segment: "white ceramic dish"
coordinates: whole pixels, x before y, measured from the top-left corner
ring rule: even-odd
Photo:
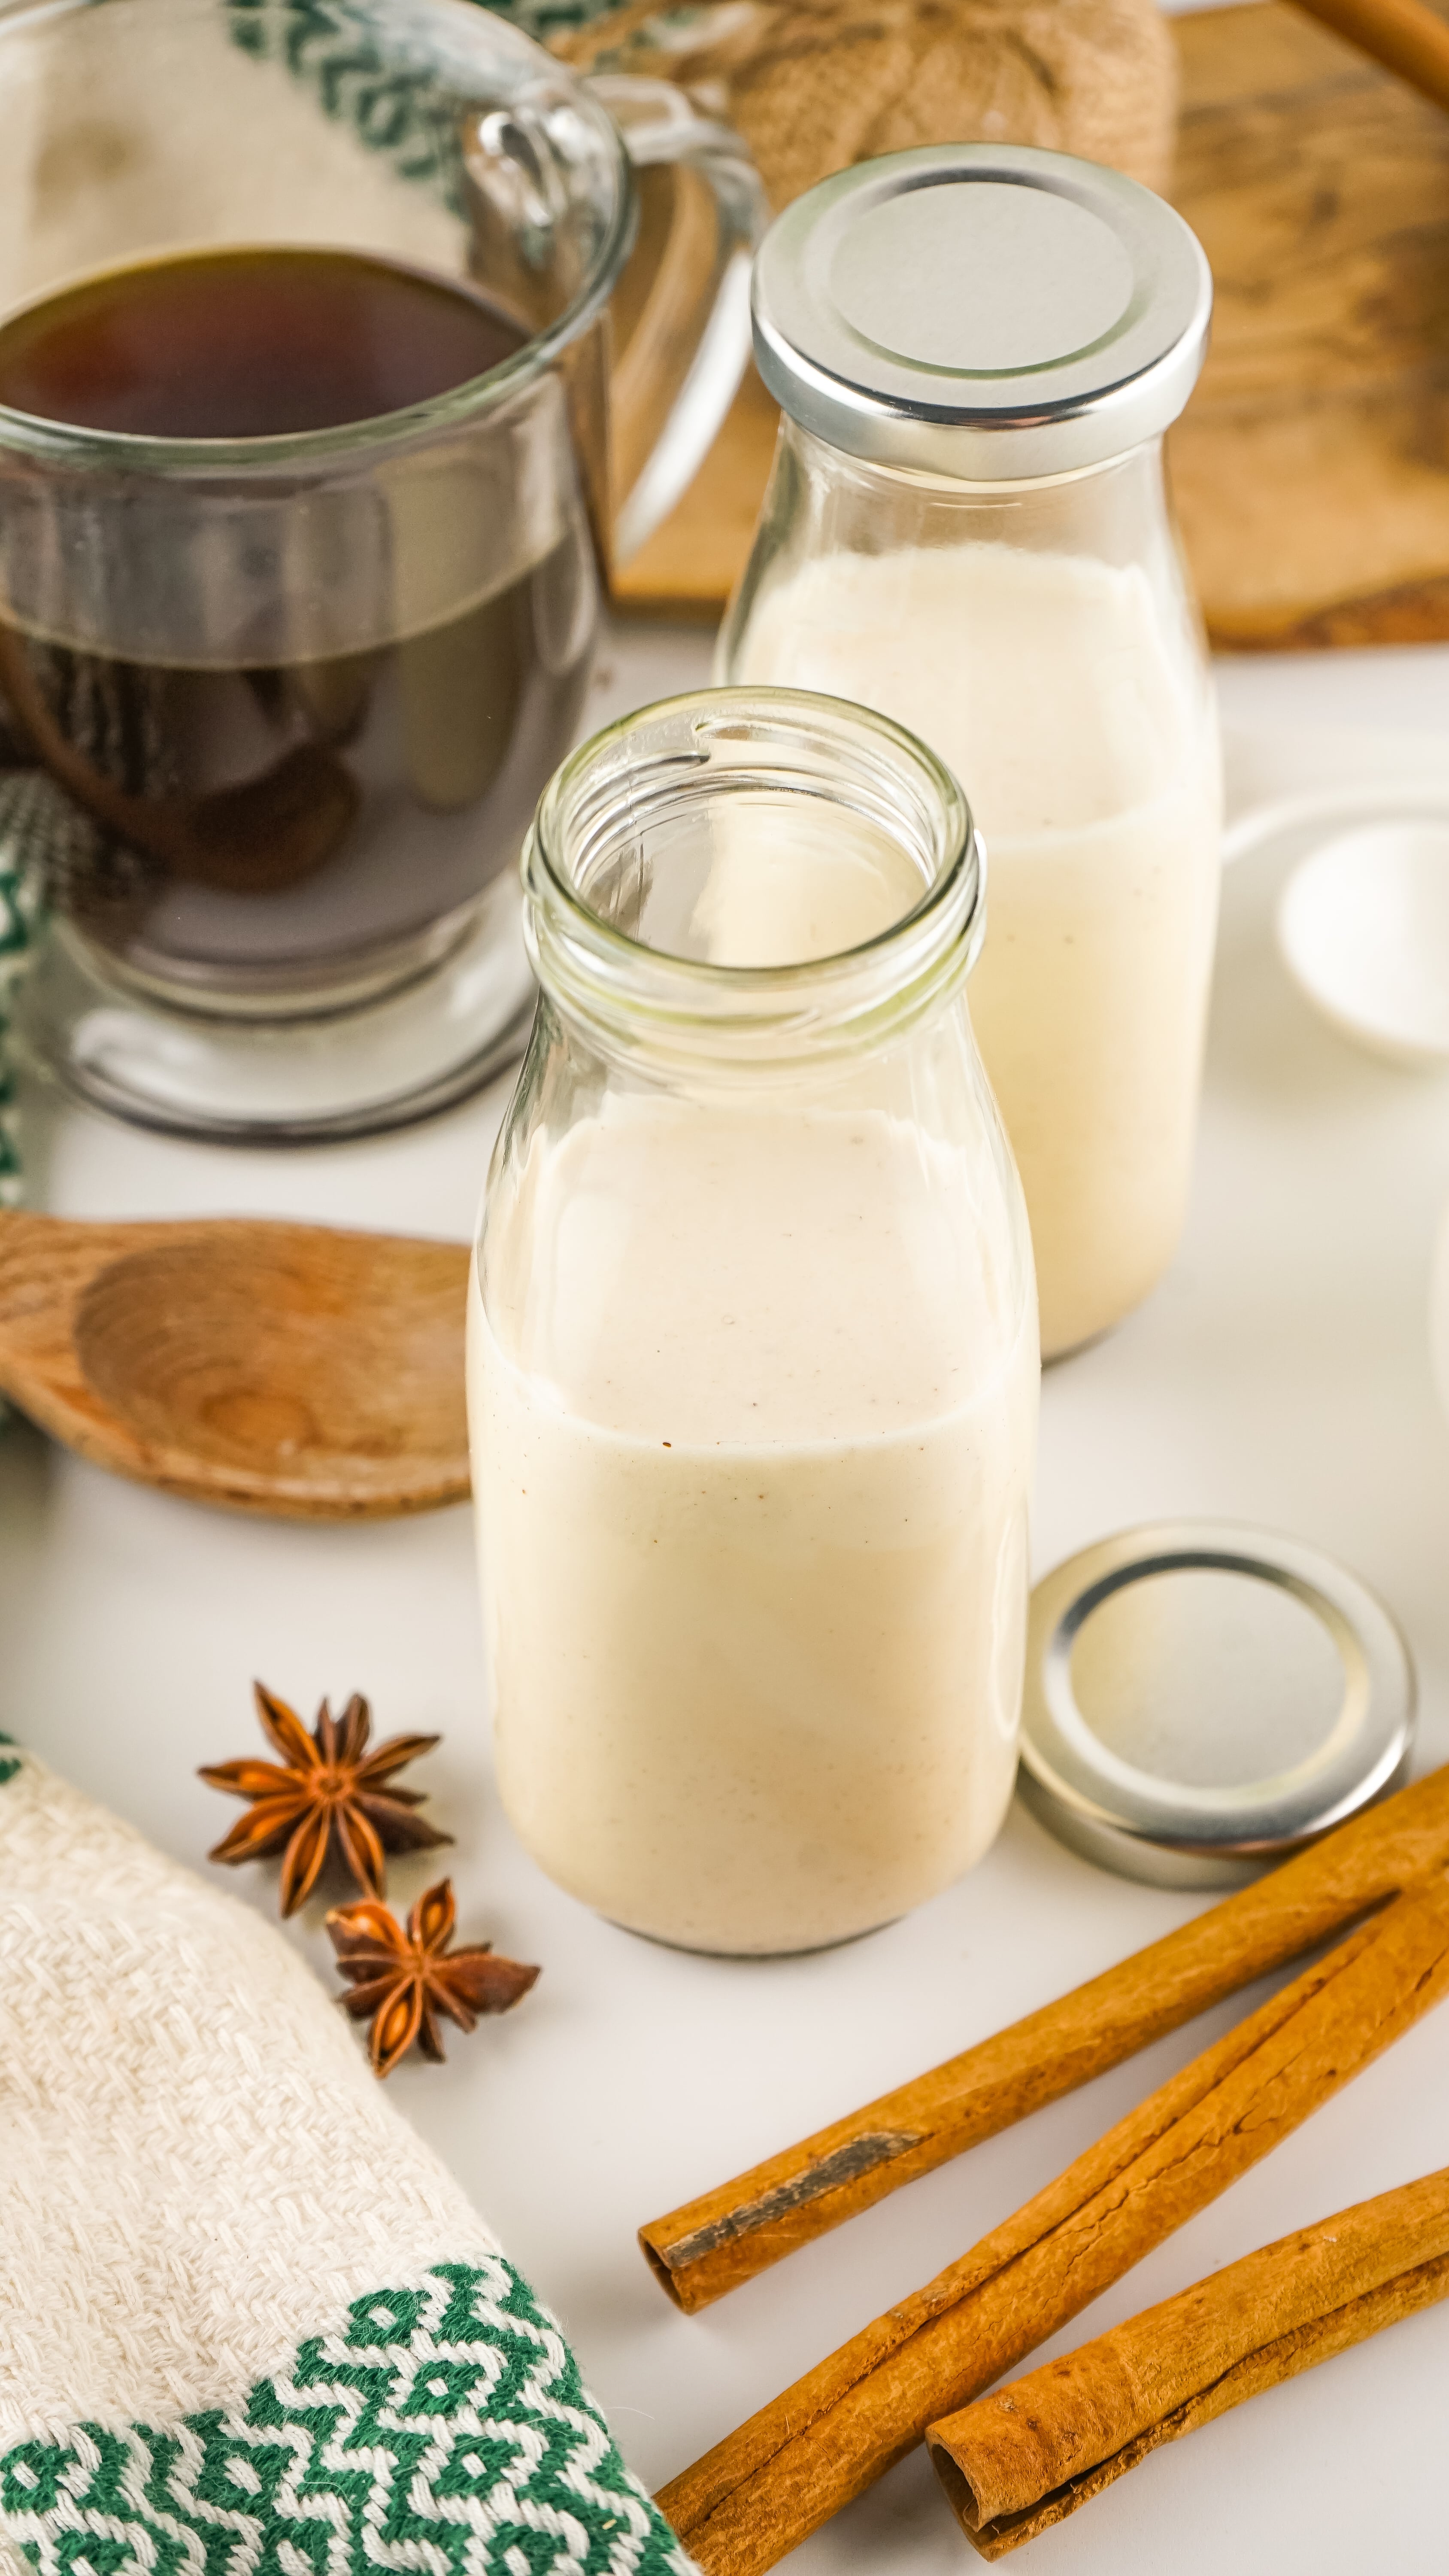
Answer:
[[[1297,866],[1284,889],[1277,913],[1277,940],[1288,970],[1311,1003],[1337,1028],[1361,1046],[1398,1065],[1419,1069],[1449,1067],[1449,820],[1381,820],[1333,838]]]

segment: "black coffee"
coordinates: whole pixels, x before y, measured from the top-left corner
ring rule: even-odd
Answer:
[[[31,307],[0,328],[0,405],[74,426],[165,439],[247,439],[337,427],[385,415],[448,391],[514,355],[526,335],[479,292],[396,262],[345,252],[283,248],[216,252],[160,259],[95,277]]]
[[[541,785],[571,740],[586,678],[593,566],[576,530],[518,575],[443,622],[343,657],[284,661],[237,652],[223,664],[118,658],[0,621],[0,766],[41,765],[81,809],[84,827],[64,835],[57,903],[125,969],[218,1006],[363,984],[449,916],[462,911],[515,855]],[[478,291],[385,260],[339,252],[281,249],[183,255],[112,273],[67,290],[0,326],[0,404],[78,428],[163,438],[254,440],[372,420],[465,384],[519,350],[526,334]],[[499,562],[517,561],[500,530]]]

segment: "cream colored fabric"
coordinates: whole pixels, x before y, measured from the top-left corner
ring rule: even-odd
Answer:
[[[90,2415],[179,2411],[232,2398],[315,2324],[400,2270],[413,2272],[443,2251],[465,2260],[499,2249],[442,2166],[390,2107],[347,2025],[292,1947],[245,1906],[205,1886],[27,1758],[0,1798],[0,2440]]]
[[[672,2532],[623,2464],[560,2332],[439,2162],[389,2105],[350,2026],[273,1926],[189,1874],[0,1738],[0,2576],[384,2576],[690,2576]]]
[[[279,12],[273,59],[259,59],[236,42],[236,13],[219,2],[213,13],[192,10],[140,41],[132,12],[121,6],[79,11],[57,32],[41,12],[32,29],[7,36],[5,60],[5,175],[0,190],[0,314],[74,276],[145,254],[211,242],[366,245],[451,275],[466,268],[466,227],[432,189],[412,183],[345,113],[328,113],[305,77],[297,77],[281,57],[287,13]],[[272,34],[272,17],[258,11],[257,28]],[[350,104],[344,81],[335,105]]]

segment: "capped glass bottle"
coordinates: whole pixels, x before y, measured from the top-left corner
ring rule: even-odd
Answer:
[[[758,256],[754,287],[756,356],[785,413],[755,546],[721,638],[721,677],[830,691],[885,711],[927,739],[960,776],[992,857],[992,921],[971,997],[975,1027],[1023,1179],[1035,1249],[1044,1355],[1060,1355],[1111,1327],[1152,1288],[1174,1253],[1186,1211],[1217,903],[1221,772],[1205,648],[1167,504],[1161,434],[1186,400],[1201,364],[1212,293],[1206,261],[1187,225],[1147,189],[1100,167],[1036,149],[961,145],[898,154],[828,179],[779,218]]]

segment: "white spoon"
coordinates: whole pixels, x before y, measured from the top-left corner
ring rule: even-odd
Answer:
[[[1449,1067],[1449,821],[1380,820],[1337,837],[1318,848],[1294,870],[1281,897],[1277,919],[1278,945],[1289,971],[1309,1001],[1339,1030],[1370,1052],[1405,1068]]]

